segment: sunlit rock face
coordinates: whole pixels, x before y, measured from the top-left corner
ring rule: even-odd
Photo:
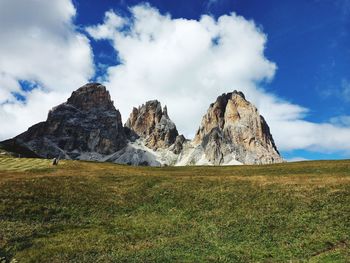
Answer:
[[[168,115],[167,108],[166,106],[162,109],[160,102],[156,100],[152,100],[145,103],[137,108],[133,108],[129,118],[126,123],[125,126],[136,133],[140,137],[144,139],[146,146],[154,150],[160,148],[164,149],[169,147],[174,144],[178,135],[179,135],[175,124],[171,120]]]
[[[67,159],[105,161],[124,164],[157,166],[170,165],[223,165],[279,163],[283,161],[275,145],[267,123],[259,113],[255,106],[246,100],[244,94],[236,91],[219,96],[209,107],[201,122],[200,126],[192,142],[179,134],[175,124],[169,117],[167,107],[162,108],[159,101],[153,100],[133,109],[124,127],[122,123],[120,112],[115,108],[109,93],[104,86],[98,83],[89,83],[73,92],[66,102],[54,107],[49,113],[46,121],[37,124],[31,127],[25,132],[12,139],[0,143],[4,149],[29,157],[51,158],[56,157]]]
[[[246,100],[242,92],[233,91],[235,92],[223,94],[217,98],[215,102],[211,104],[203,118],[200,126],[193,141],[193,144],[203,148],[205,155],[209,162],[217,165],[226,163],[230,160],[234,159],[244,164],[259,164],[278,163],[283,161],[279,153],[275,144],[268,125],[265,120],[259,113],[256,107]]]

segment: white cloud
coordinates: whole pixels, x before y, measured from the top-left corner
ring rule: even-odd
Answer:
[[[339,83],[337,86],[331,86],[327,88],[321,89],[318,90],[318,92],[321,97],[331,99],[329,98],[340,100],[344,102],[350,102],[350,82],[347,78],[343,78]]]
[[[159,99],[163,104],[167,104],[170,116],[185,135],[192,136],[198,127],[202,116],[210,104],[219,94],[237,89],[242,90],[246,95],[259,109],[269,123],[277,144],[281,150],[307,149],[325,151],[350,150],[350,128],[342,127],[329,123],[320,124],[304,121],[308,109],[288,102],[268,93],[258,86],[260,82],[272,80],[277,67],[263,55],[267,37],[255,24],[234,13],[222,16],[217,19],[204,15],[200,20],[174,19],[168,14],[163,15],[156,9],[146,4],[136,6],[130,9],[133,18],[124,18],[111,11],[107,12],[103,24],[87,27],[87,32],[96,39],[106,39],[111,41],[122,63],[109,68],[106,83],[118,107],[120,108],[125,122],[132,107],[139,105],[150,99]]]
[[[27,93],[27,104],[16,102],[18,103],[8,103],[1,105],[0,112],[0,118],[2,125],[1,124],[0,134],[2,139],[6,139],[18,134],[22,132],[32,125],[46,119],[48,112],[52,107],[61,103],[66,100],[69,93],[52,91],[50,92],[44,91],[41,89],[36,89]]]
[[[112,11],[108,11],[102,24],[86,28],[87,32],[96,39],[105,39],[111,41],[121,61],[120,65],[109,67],[106,84],[125,121],[133,107],[155,98],[168,105],[170,116],[176,123],[180,131],[188,137],[192,136],[198,127],[202,116],[210,104],[219,94],[237,89],[243,91],[248,99],[253,102],[268,121],[277,144],[281,150],[305,149],[328,152],[341,150],[349,152],[350,146],[350,128],[343,117],[334,117],[329,123],[317,124],[305,120],[308,109],[291,103],[267,92],[259,86],[259,83],[272,80],[276,71],[276,65],[264,56],[264,50],[267,40],[266,36],[254,23],[232,13],[215,19],[206,15],[199,20],[174,19],[147,5],[138,5],[131,9],[132,17],[127,18],[120,16]],[[92,52],[87,38],[76,30],[73,21],[76,11],[70,0],[36,1],[5,0],[0,2],[0,33],[3,39],[0,43],[0,140],[16,135],[35,123],[44,120],[50,108],[66,100],[70,92],[85,83],[93,74]],[[20,87],[18,80],[27,80],[37,84],[38,88],[26,93]],[[25,103],[17,101],[13,96],[13,92],[19,93],[27,99]],[[343,82],[343,92],[347,90],[347,82]]]
[[[350,116],[348,115],[344,115],[340,116],[334,117],[330,119],[330,123],[334,124],[334,125],[346,127],[350,127]]]
[[[25,130],[28,126],[45,118],[48,110],[55,104],[62,101],[62,94],[66,95],[71,91],[86,83],[94,72],[91,49],[87,37],[77,32],[72,20],[76,12],[71,0],[58,0],[46,1],[28,0],[24,1],[18,0],[2,0],[0,4],[0,33],[1,37],[0,46],[0,119],[1,126],[0,133],[0,139],[15,135]],[[42,89],[31,92],[24,92],[19,85],[18,80],[27,80],[38,84]],[[19,93],[26,98],[26,103],[19,102],[12,96],[13,92]]]
[[[264,44],[266,40],[265,36],[258,31],[254,24],[234,14],[220,17],[218,21],[208,16],[203,16],[201,20],[172,19],[169,15],[162,15],[156,10],[144,4],[131,9],[134,17],[134,21],[124,20],[130,27],[130,31],[119,30],[118,26],[111,31],[112,24],[110,12],[108,12],[103,24],[86,29],[90,34],[98,39],[111,39],[123,64],[114,67],[110,67],[108,71],[109,80],[107,84],[117,104],[121,109],[125,120],[130,111],[131,106],[140,104],[149,99],[157,98],[168,105],[171,109],[171,114],[181,130],[188,134],[195,133],[195,126],[199,125],[200,119],[209,104],[219,93],[234,89],[235,87],[248,90],[248,86],[254,81],[273,78],[275,65],[263,57]],[[105,28],[109,28],[109,34],[105,34]],[[213,40],[217,40],[217,44],[213,44]]]
[[[342,99],[348,102],[350,102],[350,83],[347,79],[343,79],[342,82],[341,87],[341,91],[339,95]]]
[[[308,159],[301,157],[295,157],[285,160],[288,162],[297,162],[304,161],[308,161]]]
[[[105,13],[104,23],[105,21],[105,23],[95,27],[91,27],[89,30],[89,33],[93,38],[98,39],[110,38],[114,36],[115,30],[115,29],[119,29],[123,27],[125,24],[125,19],[124,19],[117,15],[111,10]]]

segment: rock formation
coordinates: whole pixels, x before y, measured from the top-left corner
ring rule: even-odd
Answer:
[[[244,164],[261,164],[283,162],[280,156],[273,139],[268,126],[265,120],[259,113],[256,107],[246,100],[244,94],[240,92],[235,91],[231,93],[223,94],[217,98],[215,102],[211,104],[207,112],[203,118],[200,126],[193,141],[194,145],[202,147],[206,157],[210,163],[217,165],[227,163],[234,159]]]
[[[182,152],[184,144],[186,143],[186,138],[182,135],[178,135],[176,138],[174,143],[169,149],[175,153],[176,154],[180,154]]]
[[[12,139],[2,143],[7,149],[20,149],[22,153],[25,149],[25,151],[44,158],[51,158],[56,157],[77,159],[83,154],[99,154],[104,155],[111,154],[125,147],[127,142],[122,123],[120,113],[115,108],[108,92],[105,87],[97,83],[90,83],[73,92],[70,98],[64,103],[59,105],[51,110],[46,121],[37,124],[31,127],[25,132]]]
[[[211,104],[201,123],[193,141],[186,140],[184,136],[179,134],[175,125],[169,117],[166,106],[162,109],[160,101],[155,100],[149,101],[137,108],[133,108],[129,118],[123,128],[120,112],[116,110],[108,92],[103,85],[96,83],[90,83],[73,92],[70,98],[50,111],[46,120],[31,127],[25,132],[12,139],[0,143],[4,150],[30,157],[55,158],[105,161],[125,164],[158,166],[165,165],[214,165],[278,163],[283,161],[279,154],[267,124],[256,108],[244,98],[243,93],[236,91],[219,96],[215,102]]]
[[[137,108],[133,108],[129,118],[126,123],[125,126],[142,138],[145,139],[146,146],[154,150],[160,148],[164,149],[170,147],[175,141],[178,135],[179,135],[175,125],[170,119],[168,115],[166,105],[162,110],[160,102],[156,100],[152,100],[147,102],[141,106]]]

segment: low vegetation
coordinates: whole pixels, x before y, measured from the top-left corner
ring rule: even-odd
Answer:
[[[306,162],[259,166],[213,167],[166,167],[162,168],[134,167],[102,163],[63,161],[56,167],[51,166],[48,160],[1,157],[0,165],[0,262],[129,262],[331,262],[350,262],[350,161],[330,161]]]

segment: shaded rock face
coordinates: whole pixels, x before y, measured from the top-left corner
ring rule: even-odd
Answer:
[[[217,165],[225,163],[228,156],[232,157],[238,161],[245,164],[258,164],[277,163],[283,161],[279,154],[268,126],[264,118],[260,115],[258,111],[251,103],[246,100],[244,95],[240,92],[235,91],[231,93],[223,94],[217,98],[215,102],[211,104],[207,112],[203,118],[200,126],[193,141],[194,145],[200,145],[204,150],[206,158],[212,163]]]
[[[49,112],[47,120],[31,127],[25,132],[10,140],[2,142],[9,147],[20,147],[32,152],[41,157],[47,158],[51,158],[59,156],[62,158],[75,159],[83,152],[94,152],[105,155],[114,153],[126,146],[127,142],[123,127],[120,113],[115,108],[108,92],[105,87],[97,83],[90,83],[73,92],[70,98],[65,103],[61,104],[54,108]]]
[[[172,145],[170,149],[176,154],[180,154],[182,152],[184,144],[185,144],[186,140],[186,138],[182,135],[178,135],[175,140],[174,144]]]
[[[90,83],[73,92],[70,98],[50,111],[46,120],[31,127],[25,132],[12,139],[0,143],[4,150],[28,157],[52,158],[57,157],[68,159],[106,161],[125,164],[158,166],[167,165],[207,165],[238,164],[256,164],[277,163],[283,161],[275,145],[267,123],[254,106],[246,100],[244,94],[236,91],[219,96],[215,102],[211,104],[204,117],[193,141],[186,140],[183,135],[179,135],[176,127],[169,117],[166,106],[162,109],[160,101],[155,100],[149,101],[137,108],[133,108],[129,118],[123,128],[120,112],[115,109],[109,93],[103,85],[96,83]]]
[[[154,150],[160,148],[164,149],[169,147],[175,142],[178,135],[178,132],[174,123],[170,119],[168,115],[166,105],[162,110],[160,102],[156,100],[152,100],[147,102],[141,106],[133,109],[125,125],[125,127],[129,129],[142,138],[145,139],[146,146]]]

